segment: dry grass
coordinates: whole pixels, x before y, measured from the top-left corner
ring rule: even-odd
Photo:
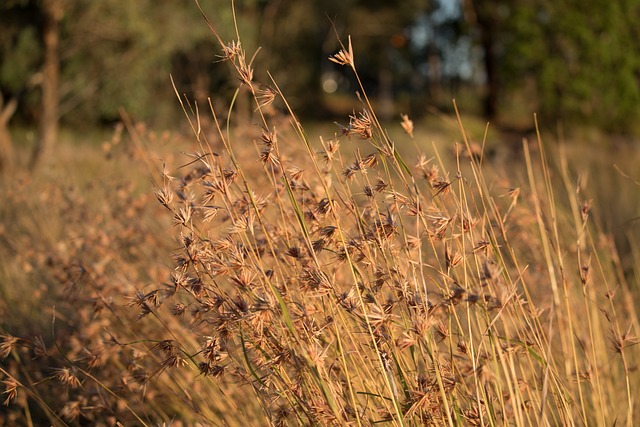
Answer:
[[[259,83],[239,40],[221,44],[223,59],[231,64],[240,82],[237,96],[251,98],[259,126],[231,127],[235,97],[226,111],[182,102],[196,144],[188,160],[169,154],[149,130],[130,126],[131,144],[107,143],[104,152],[116,159],[121,178],[78,183],[34,182],[24,176],[21,188],[5,185],[3,214],[1,275],[3,284],[4,313],[1,369],[7,407],[0,415],[2,423],[22,425],[318,425],[636,425],[639,350],[633,295],[623,267],[610,236],[593,223],[584,180],[577,188],[562,151],[547,149],[541,138],[524,147],[518,168],[495,169],[483,155],[482,144],[470,143],[459,119],[460,143],[444,149],[414,141],[410,117],[401,119],[406,135],[391,137],[380,124],[362,87],[361,110],[346,119],[338,134],[310,140],[274,81]],[[126,180],[133,169],[155,170],[159,162],[165,168],[155,176],[155,195]],[[357,74],[350,41],[332,60]],[[64,191],[64,185],[80,185],[82,192]],[[416,147],[415,161],[407,161],[411,146]]]

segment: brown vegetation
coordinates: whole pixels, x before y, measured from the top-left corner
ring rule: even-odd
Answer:
[[[238,40],[228,44],[219,39],[224,57],[238,73],[240,95],[252,97],[258,126],[230,129],[233,105],[223,112],[206,105],[213,124],[202,127],[205,106],[182,102],[196,144],[188,161],[168,153],[163,137],[129,124],[130,145],[121,143],[118,135],[104,146],[105,161],[84,167],[98,170],[90,182],[64,182],[59,178],[37,181],[28,175],[3,189],[2,274],[4,298],[1,371],[7,408],[0,416],[5,424],[100,425],[457,425],[632,425],[637,422],[637,313],[612,240],[591,221],[591,203],[573,183],[564,155],[554,152],[560,167],[552,168],[540,138],[533,153],[525,143],[523,165],[509,176],[485,163],[480,149],[472,148],[460,121],[461,142],[453,150],[426,150],[413,162],[404,160],[416,129],[408,116],[401,119],[407,135],[392,139],[380,124],[365,92],[361,87],[361,110],[348,117],[339,133],[312,142],[274,82],[255,83],[252,63]],[[127,180],[135,169],[154,171],[158,156],[164,159],[155,184],[155,197]],[[331,59],[357,74],[351,41]]]

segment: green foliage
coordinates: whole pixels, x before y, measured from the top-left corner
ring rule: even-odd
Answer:
[[[27,27],[13,37],[3,37],[0,41],[2,43],[0,67],[0,79],[9,91],[18,91],[27,84],[26,80],[36,66],[38,59],[41,55],[41,48],[38,39],[38,35],[33,27]]]
[[[0,97],[7,99],[22,94],[22,105],[28,108],[32,108],[37,105],[37,96],[25,96],[26,88],[34,84],[37,77],[34,73],[38,70],[42,55],[42,51],[37,24],[32,18],[34,11],[29,2],[25,1],[9,1],[0,3]]]
[[[533,80],[536,90],[537,110],[542,113],[548,124],[560,121],[576,123],[588,118],[591,123],[609,131],[623,132],[631,130],[638,117],[638,107],[640,103],[640,86],[638,80],[640,73],[640,61],[631,52],[637,49],[640,40],[633,18],[637,16],[639,4],[635,1],[623,2],[593,1],[586,6],[581,2],[539,2],[531,3],[514,0],[506,3],[491,17],[495,22],[500,80],[506,89],[502,95],[507,98],[528,80]]]
[[[197,9],[191,1],[158,2],[146,0],[125,3],[115,0],[65,2],[64,16],[61,23],[60,65],[61,69],[61,117],[74,125],[118,120],[120,107],[139,119],[161,121],[167,117],[167,113],[174,110],[170,101],[175,97],[169,83],[169,75],[172,70],[172,59],[184,52],[190,56],[199,55],[193,50],[211,37]],[[15,95],[34,89],[43,55],[40,28],[40,5],[38,1],[9,2],[1,6],[4,10],[0,19],[0,90]],[[32,115],[36,105],[22,102],[21,115]],[[231,27],[231,13],[227,11],[217,16],[226,27]],[[217,0],[212,6],[226,5],[227,1]],[[199,54],[211,56],[209,51]]]
[[[476,49],[462,49],[460,68],[482,65],[492,81],[487,85],[499,111],[508,118],[515,100],[528,99],[524,114],[538,112],[551,127],[557,121],[573,124],[585,121],[608,131],[633,133],[640,109],[640,58],[633,54],[640,43],[640,35],[633,19],[640,13],[639,0],[611,2],[596,0],[586,5],[574,0],[565,2],[510,0],[497,3],[486,0],[475,0],[447,18],[446,25],[431,18],[442,11],[442,0],[393,2],[352,0],[300,0],[293,2],[248,0],[235,2],[238,31],[245,35],[243,46],[251,58],[258,49],[256,78],[268,83],[268,72],[279,77],[278,83],[285,94],[305,94],[289,99],[300,111],[318,113],[323,107],[323,95],[320,89],[323,73],[340,73],[341,90],[355,88],[354,79],[323,60],[338,49],[335,33],[358,40],[356,58],[364,85],[382,101],[398,105],[409,99],[415,106],[438,102],[436,92],[447,83],[440,75],[446,56],[461,56],[454,44],[472,36],[493,62],[482,63]],[[136,118],[163,124],[176,110],[168,74],[172,74],[179,88],[203,103],[210,94],[224,92],[233,86],[214,57],[219,53],[193,0],[123,2],[116,0],[79,0],[64,2],[65,12],[61,25],[61,116],[67,123],[92,125],[118,120],[120,107]],[[13,0],[0,3],[0,91],[6,97],[20,97],[18,116],[29,120],[38,115],[38,76],[43,54],[41,38],[41,2],[37,0]],[[233,39],[236,32],[229,0],[202,1],[202,6],[226,42]],[[429,26],[430,39],[417,48],[411,31],[419,26]],[[467,76],[469,83],[477,84],[477,76]],[[451,93],[440,97],[449,103]],[[478,86],[469,88],[472,95],[477,92]]]
[[[179,88],[199,98],[231,85],[212,58],[212,39],[195,4],[190,0],[163,2],[148,0],[124,3],[114,0],[65,2],[65,13],[61,25],[61,118],[74,126],[118,120],[120,107],[136,118],[163,122],[174,109],[170,101],[174,96],[169,83],[169,73],[173,74]],[[257,59],[263,66],[260,77],[264,82],[269,80],[266,71],[278,74],[284,93],[306,93],[291,101],[304,110],[318,112],[321,76],[324,60],[338,49],[333,23],[341,34],[352,34],[362,40],[361,62],[375,68],[390,69],[393,65],[387,48],[393,35],[400,34],[425,7],[419,1],[406,2],[399,8],[382,2],[372,3],[353,0],[345,1],[317,2],[307,0],[294,2],[245,1],[236,3],[238,30],[245,35],[243,47],[251,55],[260,49]],[[0,41],[12,40],[13,46],[2,45],[4,70],[0,78],[0,89],[14,93],[27,88],[26,80],[37,74],[42,60],[40,25],[40,3],[35,0],[3,4],[6,13],[0,18],[4,28],[0,33]],[[219,29],[223,41],[235,38],[234,20],[227,0],[201,2],[204,10]],[[21,115],[33,116],[38,105],[22,105]],[[365,76],[366,80],[377,81],[378,75]],[[6,26],[18,18],[22,25]],[[22,62],[9,60],[11,55],[19,57]]]
[[[174,95],[169,91],[170,57],[206,35],[193,23],[201,21],[189,2],[155,2],[146,0],[126,3],[108,0],[98,2],[86,1],[74,3],[67,13],[63,52],[67,53],[63,60],[63,79],[69,87],[69,109],[73,108],[75,120],[114,120],[118,118],[118,108],[123,107],[131,114],[142,119],[161,116],[163,112],[152,107],[166,102]]]

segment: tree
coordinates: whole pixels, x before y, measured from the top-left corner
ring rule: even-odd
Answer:
[[[15,98],[11,98],[8,102],[5,102],[1,93],[0,94],[0,174],[7,172],[12,166],[14,159],[14,153],[12,139],[9,130],[8,125],[11,118],[14,114],[17,108],[17,101]]]
[[[123,2],[116,0],[77,0],[70,3],[64,24],[62,44],[64,54],[61,58],[61,115],[76,128],[84,123],[96,124],[113,122],[119,120],[119,109],[123,108],[134,118],[147,121],[166,122],[171,113],[175,96],[170,84],[169,75],[172,71],[172,58],[182,52],[198,53],[195,49],[201,41],[211,37],[194,4],[190,1],[170,2],[160,2],[152,0],[140,0],[133,2]],[[222,4],[225,0],[217,0],[214,4]]]
[[[380,103],[377,112],[386,117],[392,114],[399,82],[393,77],[400,72],[405,72],[410,62],[408,55],[408,29],[424,11],[428,10],[430,1],[408,0],[401,2],[350,0],[329,0],[320,2],[311,0],[301,0],[294,2],[272,1],[260,1],[253,17],[259,30],[251,44],[262,47],[257,62],[272,73],[297,109],[316,115],[322,114],[323,98],[321,87],[323,73],[344,73],[326,59],[340,47],[336,35],[346,41],[346,37],[351,34],[357,54],[357,66],[368,90]],[[258,75],[264,80],[268,81],[267,75]],[[351,76],[344,76],[346,81]]]
[[[467,19],[474,29],[483,53],[482,59],[486,78],[486,91],[483,102],[483,109],[485,117],[492,122],[497,118],[498,110],[498,105],[501,89],[498,54],[502,20],[500,16],[500,11],[501,7],[490,1],[472,0],[468,0],[466,9]]]
[[[479,45],[483,50],[487,93],[485,101],[485,113],[489,119],[496,119],[500,111],[505,109],[505,102],[529,83],[534,84],[530,95],[532,112],[537,111],[544,121],[552,125],[557,119],[569,124],[582,122],[587,117],[590,123],[612,131],[622,132],[631,131],[640,114],[640,59],[630,54],[640,46],[640,34],[634,21],[640,10],[640,2],[634,0],[615,2],[600,0],[589,2],[588,7],[582,2],[573,0],[564,2],[509,0],[497,4],[487,0],[466,0],[466,18]]]
[[[27,96],[27,90],[35,85],[40,77],[38,72],[41,53],[41,46],[37,24],[33,22],[31,17],[37,14],[35,7],[27,1],[14,0],[0,3],[0,172],[6,172],[12,167],[14,160],[14,152],[9,123],[21,106],[29,105],[34,101]]]
[[[206,55],[212,63],[213,52],[196,52],[210,36],[195,5],[190,2],[160,2],[145,0],[124,3],[118,0],[7,0],[0,3],[0,124],[0,158],[10,157],[12,150],[8,122],[13,115],[26,124],[38,123],[38,139],[30,163],[34,167],[47,158],[55,143],[59,119],[76,127],[90,127],[119,120],[119,108],[125,108],[135,119],[164,121],[174,110],[174,95],[169,78],[173,58],[180,56]],[[231,14],[227,12],[221,16],[229,22]],[[226,0],[217,0],[218,5],[227,4]],[[6,159],[0,162],[6,165],[10,161]]]
[[[540,108],[546,116],[559,117],[570,122],[577,122],[588,116],[590,121],[609,131],[620,132],[631,131],[640,116],[640,61],[636,55],[630,54],[640,48],[640,34],[636,28],[635,20],[640,10],[640,2],[634,1],[612,2],[597,0],[589,3],[589,8],[584,8],[581,2],[569,1],[564,7],[551,3],[544,9],[545,38],[543,38],[548,58],[540,63],[538,86],[541,96]]]
[[[31,160],[30,167],[35,167],[50,153],[57,139],[59,115],[59,85],[60,65],[59,48],[60,42],[59,25],[65,10],[64,0],[42,0],[41,4],[42,20],[42,36],[44,52],[42,71],[42,81],[41,86],[42,90],[41,113],[38,138]]]

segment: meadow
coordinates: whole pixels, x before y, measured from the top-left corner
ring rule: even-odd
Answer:
[[[491,127],[457,114],[414,123],[407,115],[382,125],[363,87],[358,92],[359,109],[341,122],[305,125],[290,108],[276,81],[255,82],[253,65],[238,40],[218,46],[239,84],[235,97],[198,106],[176,91],[176,105],[185,112],[184,130],[158,131],[124,117],[113,133],[90,145],[77,134],[64,135],[47,166],[33,173],[19,168],[2,178],[0,214],[0,375],[4,388],[0,425],[186,426],[385,425],[481,426],[634,425],[640,422],[638,394],[640,353],[637,310],[640,260],[638,150],[633,144],[570,138],[538,133],[506,146]],[[350,39],[331,60],[358,76]],[[239,96],[252,102],[250,124],[235,120]]]

